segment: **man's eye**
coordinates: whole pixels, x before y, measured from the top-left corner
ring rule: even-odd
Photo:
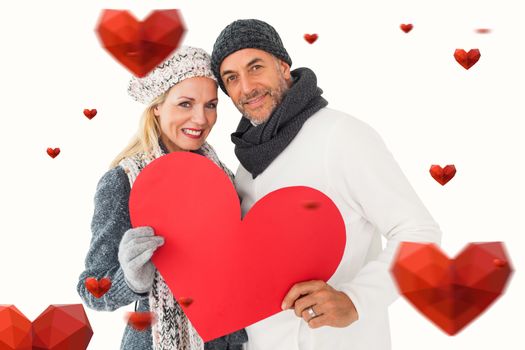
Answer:
[[[231,82],[235,80],[236,78],[237,77],[233,75],[229,75],[231,76],[228,76],[226,80],[228,81],[226,82]]]
[[[250,68],[253,70],[257,70],[263,67],[260,65],[255,65]]]

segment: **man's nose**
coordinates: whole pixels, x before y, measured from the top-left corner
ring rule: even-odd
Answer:
[[[255,85],[253,80],[246,76],[244,77],[238,78],[241,80],[240,83],[242,91],[242,92],[244,95],[248,95],[255,89]]]

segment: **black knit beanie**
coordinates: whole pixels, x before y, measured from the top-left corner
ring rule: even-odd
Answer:
[[[236,20],[228,25],[220,34],[216,40],[213,48],[211,62],[212,70],[217,79],[222,90],[227,94],[227,92],[221,78],[219,69],[222,62],[226,57],[235,52],[242,49],[249,48],[261,49],[288,63],[291,67],[292,62],[276,30],[270,25],[262,21],[255,19]]]

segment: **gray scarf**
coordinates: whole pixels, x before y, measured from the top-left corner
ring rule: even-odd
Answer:
[[[307,68],[299,68],[291,72],[294,82],[284,97],[282,101],[275,109],[266,123],[254,127],[246,117],[242,118],[235,132],[231,135],[231,139],[235,146],[235,153],[240,162],[252,175],[254,179],[267,168],[276,157],[287,147],[297,134],[306,120],[329,103],[321,96],[322,91],[317,85],[317,80],[313,71]]]

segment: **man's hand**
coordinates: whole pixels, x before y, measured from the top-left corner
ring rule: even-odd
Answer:
[[[284,298],[282,306],[283,310],[289,309],[293,308],[297,316],[303,318],[311,328],[318,328],[324,326],[329,326],[342,328],[348,326],[359,318],[354,305],[350,298],[344,293],[336,290],[323,281],[308,281],[295,284]],[[313,308],[313,313],[308,309]]]

